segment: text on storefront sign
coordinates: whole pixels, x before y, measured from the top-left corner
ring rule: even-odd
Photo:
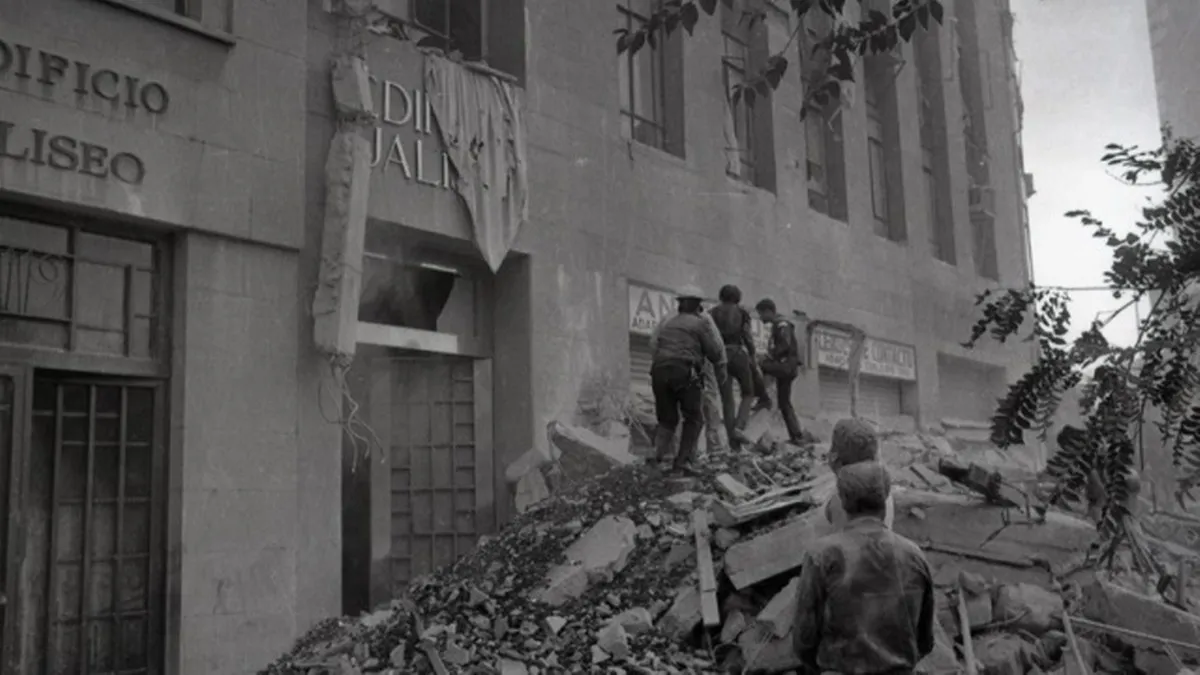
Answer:
[[[437,138],[434,133],[433,107],[423,89],[409,89],[392,80],[380,80],[371,75],[370,82],[377,86],[375,104],[380,124],[374,129],[372,141],[372,167],[381,167],[381,171],[399,170],[406,180],[414,180],[421,184],[444,189],[450,189],[450,163],[448,153],[437,151]]]
[[[677,312],[677,301],[674,293],[637,285],[630,283],[629,288],[629,300],[630,332],[649,337],[660,322]],[[757,349],[765,352],[767,341],[766,332],[760,320],[752,316],[751,329]],[[716,301],[705,300],[705,307],[716,305]]]
[[[860,370],[861,374],[912,381],[916,381],[915,350],[909,346],[867,338],[864,343]],[[853,344],[850,335],[825,328],[816,328],[813,333],[817,365],[847,371]]]
[[[36,166],[44,166],[60,171],[77,173],[97,178],[112,178],[130,185],[139,185],[143,182],[146,172],[143,160],[134,154],[126,152],[114,152],[102,145],[87,142],[65,135],[54,135],[43,129],[18,127],[15,123],[0,120],[0,160],[11,160]]]
[[[137,77],[106,68],[96,68],[91,64],[25,45],[0,40],[0,79],[13,79],[18,81],[33,82],[53,89],[63,84],[72,88],[73,93],[81,97],[92,97],[133,110],[143,109],[152,114],[160,115],[166,112],[170,104],[170,95],[163,85],[154,81],[144,81]]]

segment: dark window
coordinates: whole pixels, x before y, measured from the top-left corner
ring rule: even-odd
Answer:
[[[805,118],[806,152],[806,168],[809,208],[844,222],[847,218],[847,208],[843,128],[840,103],[833,100],[818,113],[811,113]],[[819,37],[827,35],[831,28],[828,17],[819,12],[810,12],[806,19],[808,23],[807,29],[800,32],[799,49],[802,82],[805,92],[822,85],[818,78],[826,65],[813,56],[813,47]]]
[[[618,54],[618,74],[622,128],[625,136],[640,143],[683,156],[682,113],[682,45],[677,32],[653,45],[646,44],[634,54],[626,53]],[[644,27],[652,14],[661,4],[661,0],[623,0],[617,6],[621,27],[631,31]]]
[[[408,0],[407,15],[401,17],[418,30],[418,44],[435,48],[470,62],[479,62],[522,81],[525,69],[524,0]],[[386,2],[388,13],[396,13],[393,2]]]
[[[756,16],[757,6],[745,0],[723,0],[721,10],[723,44],[722,63],[722,81],[727,97],[725,140],[726,146],[726,171],[730,176],[765,189],[774,190],[772,109],[771,100],[757,95],[751,105],[744,96],[734,100],[733,91],[760,73],[766,62],[768,45],[765,19]]]
[[[875,233],[894,241],[903,241],[906,237],[898,113],[895,87],[897,70],[901,64],[892,54],[867,56],[864,62],[865,93],[867,114],[868,157],[871,182],[871,197]]]
[[[950,264],[956,263],[955,236],[949,185],[949,161],[947,152],[944,104],[944,88],[942,84],[940,42],[937,31],[921,31],[914,43],[914,56],[917,68],[918,94],[918,108],[926,204],[929,216],[929,240],[934,257]]]
[[[94,354],[149,359],[161,356],[162,290],[160,286],[161,267],[159,251],[152,242],[95,234],[85,230],[33,223],[0,217],[4,238],[0,246],[0,341]]]
[[[194,18],[198,18],[199,0],[134,0],[137,4],[162,10]]]

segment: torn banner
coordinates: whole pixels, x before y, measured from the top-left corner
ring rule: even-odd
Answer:
[[[431,103],[438,128],[454,171],[455,189],[466,202],[477,246],[493,272],[500,268],[528,214],[526,154],[524,124],[519,97],[515,86],[495,76],[479,72],[437,54],[427,53],[425,57],[425,89]]]

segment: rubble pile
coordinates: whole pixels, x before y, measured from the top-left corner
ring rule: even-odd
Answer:
[[[800,668],[791,650],[797,576],[807,546],[830,530],[822,506],[836,489],[819,447],[797,447],[760,434],[754,450],[709,456],[696,477],[678,478],[644,466],[628,448],[585,430],[553,422],[548,430],[549,452],[533,451],[510,466],[507,477],[523,513],[448,569],[413,584],[405,598],[364,616],[324,622],[265,672],[271,675],[389,673],[498,673],[505,675],[565,673],[662,673],[791,672]],[[1030,508],[1028,494],[992,470],[954,462],[943,443],[914,433],[885,436],[881,456],[895,477],[895,530],[924,547],[938,588],[937,646],[917,672],[933,675],[967,672],[992,675],[1104,673],[1178,675],[1200,655],[1200,618],[1161,599],[1078,570],[1095,540],[1094,526],[1069,514]]]

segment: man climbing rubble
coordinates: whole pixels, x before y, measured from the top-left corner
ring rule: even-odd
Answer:
[[[925,556],[917,545],[883,526],[883,518],[891,483],[886,468],[876,462],[862,462],[843,467],[837,474],[839,496],[849,519],[844,529],[817,540],[804,559],[797,591],[797,610],[794,626],[794,649],[809,673],[830,675],[863,674],[910,675],[920,661],[933,650],[935,604],[932,574]]]
[[[878,435],[866,421],[856,418],[846,418],[837,422],[832,433],[831,444],[827,459],[830,467],[835,474],[845,467],[865,463],[880,464]],[[838,494],[834,494],[826,504],[825,515],[829,523],[835,528],[841,529],[849,519]],[[883,522],[887,529],[892,529],[894,516],[894,504],[890,489],[886,498]]]
[[[678,313],[657,326],[651,338],[652,357],[651,376],[657,420],[655,461],[662,464],[670,458],[676,428],[682,415],[683,423],[679,446],[673,465],[677,471],[690,471],[703,425],[703,383],[705,362],[711,362],[718,385],[723,385],[727,377],[725,352],[719,333],[710,317],[702,315],[702,292],[696,287],[687,287],[677,295]]]
[[[751,328],[751,316],[741,305],[742,293],[736,285],[724,285],[719,292],[720,304],[713,308],[710,313],[721,335],[725,347],[729,376],[720,390],[725,425],[730,444],[735,449],[745,441],[740,432],[746,427],[753,407],[755,394],[760,393],[759,404],[761,408],[765,392],[760,392],[756,389],[754,372],[755,346]],[[733,386],[736,381],[740,390],[740,405],[735,404]]]
[[[794,325],[789,321],[779,316],[774,301],[765,297],[757,303],[756,310],[764,324],[769,327],[769,339],[766,357],[762,363],[762,370],[764,374],[775,379],[778,406],[788,431],[792,443],[803,444],[802,431],[791,402],[791,393],[792,385],[797,376],[802,357],[796,339]]]

